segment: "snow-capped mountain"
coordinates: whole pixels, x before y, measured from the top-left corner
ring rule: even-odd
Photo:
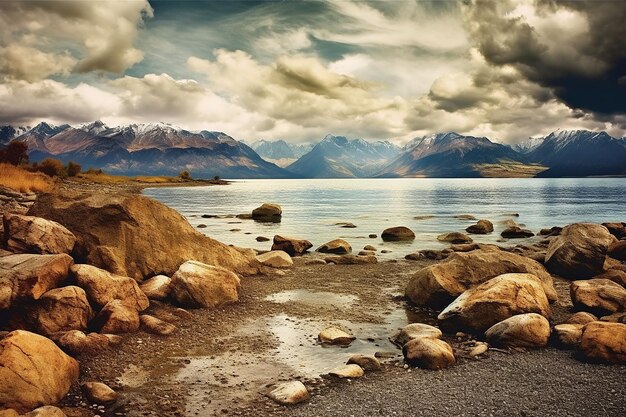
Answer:
[[[522,153],[528,153],[532,151],[542,144],[545,138],[543,137],[531,137],[526,140],[516,144],[510,146],[515,150]]]
[[[14,127],[9,125],[0,126],[0,145],[4,145],[9,143],[12,140],[22,135],[32,128],[28,127]]]
[[[317,178],[337,178],[366,177],[370,176],[399,153],[400,149],[387,141],[369,142],[362,139],[356,139],[350,140],[342,136],[327,135],[324,139],[312,148],[309,152],[287,167],[288,170],[304,177]]]
[[[176,175],[183,170],[190,171],[194,177],[211,177],[218,175],[225,178],[264,177],[284,178],[292,175],[279,167],[262,159],[255,151],[222,132],[201,131],[193,132],[164,123],[144,124],[133,124],[126,126],[108,127],[101,120],[72,127],[68,125],[57,126],[41,123],[16,138],[28,144],[30,159],[35,162],[50,156],[66,162],[75,161],[86,167],[100,168],[112,173],[135,174],[157,174]]]
[[[266,140],[259,140],[254,142],[250,145],[258,154],[266,160],[283,167],[289,165],[312,149],[312,145],[308,144],[295,144],[289,143],[283,140],[270,141]]]

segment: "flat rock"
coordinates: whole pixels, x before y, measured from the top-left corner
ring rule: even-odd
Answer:
[[[3,217],[4,232],[7,237],[6,242],[6,247],[13,252],[45,254],[70,254],[72,251],[76,242],[76,238],[67,228],[56,222],[37,217],[6,213]]]
[[[620,285],[608,279],[591,279],[574,281],[570,285],[570,295],[575,308],[584,310],[616,312],[626,310],[626,289]]]
[[[427,324],[419,323],[412,323],[400,329],[389,338],[391,342],[400,347],[404,346],[405,344],[414,339],[423,337],[442,338],[442,331],[438,328]]]
[[[81,388],[86,397],[92,403],[102,404],[105,405],[113,403],[117,400],[118,394],[106,384],[99,382],[86,382],[81,384]]]
[[[277,250],[281,250],[287,253],[291,256],[301,255],[305,253],[313,246],[312,243],[307,240],[299,239],[291,237],[286,237],[278,235],[275,235],[273,239],[273,244],[271,248],[272,251]]]
[[[438,319],[443,327],[453,329],[483,331],[497,323],[514,316],[525,313],[538,313],[545,317],[549,317],[550,309],[548,301],[540,281],[536,276],[529,274],[503,274],[468,290],[463,293],[439,314]]]
[[[383,241],[411,241],[415,239],[415,233],[410,229],[406,227],[402,226],[396,226],[398,227],[393,227],[385,229],[382,233],[381,237],[382,237]]]
[[[451,346],[446,342],[437,338],[425,337],[421,337],[410,341],[403,346],[403,354],[407,363],[411,365],[426,369],[430,369],[434,370],[446,368],[455,363],[455,357]]]
[[[42,405],[57,403],[67,394],[72,384],[78,379],[79,371],[79,366],[78,362],[61,351],[51,340],[39,335],[25,331],[18,330],[10,333],[0,340],[0,403],[3,407],[12,408],[19,411],[31,410]]]
[[[472,243],[473,239],[463,233],[457,232],[452,232],[437,236],[437,240],[441,242],[446,242],[454,244],[459,244]]]
[[[359,255],[342,255],[329,257],[323,258],[327,264],[347,265],[364,264],[374,264],[378,262],[378,260],[375,255],[369,255],[365,256]]]
[[[305,401],[309,399],[310,395],[305,385],[299,381],[291,381],[278,384],[268,395],[268,397],[280,404],[289,405],[297,404]]]
[[[534,236],[533,232],[527,229],[524,229],[518,226],[512,226],[507,228],[501,232],[501,236],[508,239],[515,238],[526,238]]]
[[[157,275],[141,283],[140,286],[141,291],[151,300],[166,300],[169,296],[171,292],[171,278],[164,275]]]
[[[406,296],[414,303],[418,305],[438,308],[444,307],[466,290],[497,276],[508,273],[529,273],[539,278],[548,300],[555,301],[557,297],[552,278],[542,265],[535,261],[517,254],[494,249],[482,249],[464,253],[451,253],[446,261],[421,269],[411,277],[405,291]]]
[[[342,239],[334,239],[322,245],[315,250],[318,252],[324,253],[341,254],[346,254],[351,253],[352,249],[349,243]]]
[[[214,308],[232,302],[238,301],[240,288],[240,278],[232,272],[223,268],[192,261],[188,261],[181,265],[177,272],[173,275],[171,284],[172,288],[171,298],[178,304],[195,308]]]
[[[513,347],[536,348],[547,345],[550,335],[550,325],[547,319],[543,315],[535,313],[529,313],[525,314],[521,314],[510,317],[490,327],[485,333],[486,340],[490,344],[503,347]]]
[[[626,324],[619,323],[603,322],[591,322],[584,326],[581,338],[580,349],[588,360],[598,362],[618,364],[626,364]]]
[[[364,376],[364,370],[359,365],[353,364],[349,364],[347,365],[343,365],[335,368],[329,372],[329,375],[334,377],[343,379],[348,378],[358,378]]]
[[[273,250],[256,256],[256,259],[263,265],[275,268],[287,268],[293,266],[293,261],[289,254],[284,251],[280,250]]]
[[[604,272],[604,265],[609,247],[616,239],[605,227],[598,224],[582,223],[565,226],[560,234],[552,239],[548,247],[545,260],[545,265],[550,272],[561,276],[567,279],[587,279]]]
[[[145,310],[149,305],[149,300],[139,287],[136,281],[129,277],[117,275],[91,265],[81,264],[77,264],[72,266],[71,270],[76,278],[78,285],[85,290],[90,301],[101,307],[114,300],[122,300],[125,304],[134,308],[139,311]]]
[[[319,341],[326,344],[341,345],[347,346],[356,338],[342,330],[334,327],[330,327],[321,331],[318,336]]]

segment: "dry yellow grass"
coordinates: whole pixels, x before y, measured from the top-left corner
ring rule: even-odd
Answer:
[[[0,163],[0,186],[4,186],[20,192],[41,192],[50,190],[52,188],[53,184],[52,180],[44,174],[30,172],[19,167],[4,163]]]
[[[130,183],[149,184],[156,184],[173,183],[186,182],[179,177],[157,176],[138,176],[134,177],[118,175],[111,175],[104,172],[100,173],[93,171],[91,172],[87,171],[72,178],[72,180],[102,184],[126,184]]]

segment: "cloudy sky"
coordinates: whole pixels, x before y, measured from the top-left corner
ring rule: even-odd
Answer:
[[[392,139],[399,143],[424,134],[447,131],[487,136],[499,141],[512,143],[561,128],[603,129],[618,137],[626,134],[626,1],[566,1],[554,0],[444,1],[389,0],[385,1],[132,1],[5,1],[0,2],[0,124],[31,125],[43,120],[55,123],[79,123],[101,119],[110,125],[164,121],[189,129],[221,130],[239,139],[284,139],[294,142],[316,141],[328,133],[373,139]]]

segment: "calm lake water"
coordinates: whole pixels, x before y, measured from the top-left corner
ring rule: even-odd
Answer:
[[[495,231],[489,235],[472,235],[475,241],[492,243],[499,239],[506,219],[512,219],[537,233],[542,228],[584,221],[595,222],[626,221],[626,178],[584,178],[580,179],[321,179],[299,180],[240,180],[225,186],[144,189],[144,194],[160,201],[180,212],[195,227],[203,223],[206,227],[197,230],[220,241],[238,246],[269,250],[272,242],[256,242],[256,236],[272,237],[278,234],[308,239],[314,244],[314,248],[332,239],[342,238],[348,241],[356,252],[369,243],[392,252],[386,256],[398,257],[419,249],[440,249],[446,246],[435,239],[439,234],[463,230],[476,221],[456,219],[455,215],[470,214],[479,219],[489,219],[494,223]],[[265,202],[277,203],[283,207],[282,223],[262,223],[234,218],[201,218],[205,214],[225,216],[248,213]],[[380,235],[385,228],[399,225],[410,227],[418,236],[413,243],[398,243],[382,242]],[[352,229],[340,228],[338,222],[350,222],[358,227]],[[530,242],[538,238],[510,240],[511,244]],[[368,238],[369,233],[379,235],[376,239]]]

